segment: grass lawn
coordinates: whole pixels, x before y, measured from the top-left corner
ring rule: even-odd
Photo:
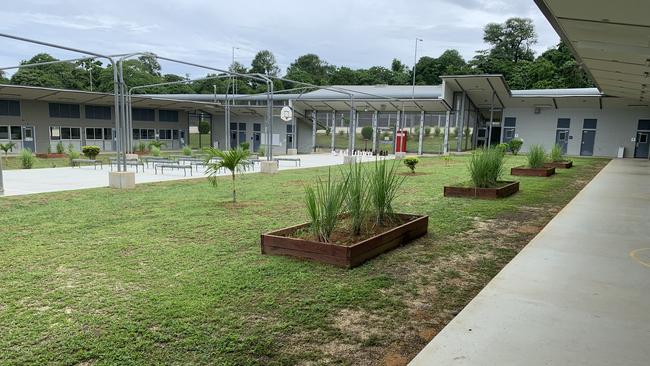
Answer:
[[[415,176],[407,176],[396,206],[399,212],[430,214],[430,234],[352,270],[287,258],[260,255],[260,233],[306,221],[303,205],[304,185],[327,173],[327,169],[288,170],[273,176],[254,174],[239,177],[239,202],[235,207],[227,202],[230,196],[227,176],[216,190],[203,179],[140,185],[132,191],[97,189],[0,199],[0,364],[206,364],[235,365],[354,364],[406,364],[606,163],[605,159],[574,159],[576,167],[549,178],[521,177],[521,192],[507,199],[495,201],[442,198],[443,184],[467,181],[466,157],[454,157],[447,167],[440,158],[422,158]],[[524,157],[507,157],[508,167],[524,164]]]

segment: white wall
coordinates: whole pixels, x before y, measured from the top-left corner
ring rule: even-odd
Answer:
[[[549,151],[554,144],[558,118],[571,118],[570,137],[567,155],[580,155],[583,121],[588,118],[594,118],[598,120],[594,147],[594,156],[600,156],[615,157],[619,146],[625,146],[625,157],[633,157],[635,144],[632,140],[636,135],[637,124],[639,119],[650,119],[650,108],[631,108],[604,108],[603,110],[594,108],[566,108],[554,109],[546,108],[536,115],[533,108],[505,108],[504,117],[517,117],[515,133],[525,141],[521,151],[526,152],[528,147],[533,144],[541,144]]]

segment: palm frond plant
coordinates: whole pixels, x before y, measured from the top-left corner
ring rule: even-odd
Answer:
[[[351,164],[349,169],[344,175],[344,180],[347,184],[346,207],[351,223],[352,233],[357,236],[361,234],[363,227],[367,222],[370,214],[370,196],[367,189],[368,183],[368,177],[363,165],[355,161]]]
[[[543,167],[547,159],[547,155],[544,149],[541,145],[531,145],[529,149],[527,159],[528,157],[528,166],[535,169]]]
[[[475,151],[470,158],[468,165],[468,168],[473,185],[478,188],[487,188],[496,187],[502,176],[504,171],[504,154],[498,148],[488,148]]]
[[[319,241],[328,242],[340,218],[345,203],[347,186],[347,180],[336,180],[332,178],[331,170],[330,169],[327,180],[324,180],[319,177],[315,187],[309,186],[305,187],[305,202],[307,210],[311,220],[309,228],[313,235],[317,237]]]
[[[243,173],[250,164],[249,160],[250,152],[239,147],[225,151],[209,147],[211,148],[204,149],[207,155],[205,159],[206,167],[206,173],[211,184],[216,188],[218,184],[218,174],[223,169],[230,171],[232,179],[232,191],[233,203],[236,203],[236,173]]]
[[[5,160],[7,160],[8,156],[8,152],[12,150],[16,145],[16,143],[12,142],[8,142],[4,144],[0,144],[0,150],[3,150],[5,154]]]
[[[397,161],[380,160],[382,161],[375,161],[375,169],[371,172],[369,185],[371,200],[375,218],[375,223],[380,226],[384,226],[393,219],[394,213],[392,203],[397,193],[405,178],[397,175],[398,165]]]
[[[564,155],[562,146],[558,144],[555,144],[552,149],[550,153],[550,160],[553,162],[560,162],[565,161],[565,157]]]

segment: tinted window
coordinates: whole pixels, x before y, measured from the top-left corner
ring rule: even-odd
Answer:
[[[233,130],[237,130],[237,124],[235,123],[230,123],[230,129]]]
[[[638,123],[638,130],[650,130],[650,120],[639,120]]]
[[[261,130],[261,124],[256,123],[254,124],[253,125],[253,131],[258,132],[262,131]]]
[[[144,121],[155,121],[155,112],[153,109],[137,108],[133,108],[132,111],[132,116],[133,120]]]
[[[51,103],[49,103],[49,116],[55,118],[80,118],[80,108],[78,104]]]
[[[170,110],[159,110],[159,121],[164,122],[178,122],[179,118],[179,114],[178,111]]]
[[[516,118],[512,117],[505,117],[504,122],[504,126],[507,127],[515,127],[516,125]]]
[[[0,126],[0,140],[5,140],[9,139],[9,127],[7,126]]]
[[[155,139],[155,130],[151,129],[150,129],[148,130],[147,131],[147,138],[152,140]]]
[[[246,123],[239,123],[239,130],[241,131],[245,131],[246,129]]]
[[[92,128],[86,128],[86,138],[89,139],[95,139],[94,129]]]
[[[112,140],[112,129],[108,128],[104,128],[104,139],[107,140]]]
[[[597,119],[584,119],[583,128],[586,129],[596,129],[597,127]]]
[[[286,132],[288,133],[292,133],[293,131],[293,125],[291,124],[287,124],[286,127]]]
[[[138,140],[140,139],[140,130],[138,129],[133,129],[133,139]]]
[[[9,116],[20,116],[20,105],[18,101],[6,100],[0,100],[0,115]]]
[[[21,140],[22,138],[22,128],[19,126],[11,126],[10,130],[11,132],[11,139],[14,140]]]
[[[85,115],[87,119],[96,119],[111,120],[111,108],[107,106],[97,106],[85,105]]]
[[[570,128],[570,119],[568,118],[559,118],[557,122],[557,128],[567,129]]]

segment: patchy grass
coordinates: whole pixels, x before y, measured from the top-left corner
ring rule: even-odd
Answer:
[[[495,201],[442,197],[443,184],[467,181],[466,157],[456,157],[446,164],[439,158],[422,158],[417,171],[428,174],[407,177],[397,202],[398,212],[430,214],[430,235],[350,270],[288,258],[260,255],[259,234],[307,220],[303,202],[303,185],[327,174],[327,169],[289,170],[273,176],[246,175],[239,178],[240,203],[232,206],[227,182],[215,190],[204,179],[140,185],[133,191],[98,189],[0,199],[0,364],[200,364],[245,365],[341,364],[406,364],[608,161],[603,159],[575,159],[576,168],[560,171],[551,178],[521,177],[521,192],[507,199]],[[507,167],[521,165],[526,157],[507,157]]]

